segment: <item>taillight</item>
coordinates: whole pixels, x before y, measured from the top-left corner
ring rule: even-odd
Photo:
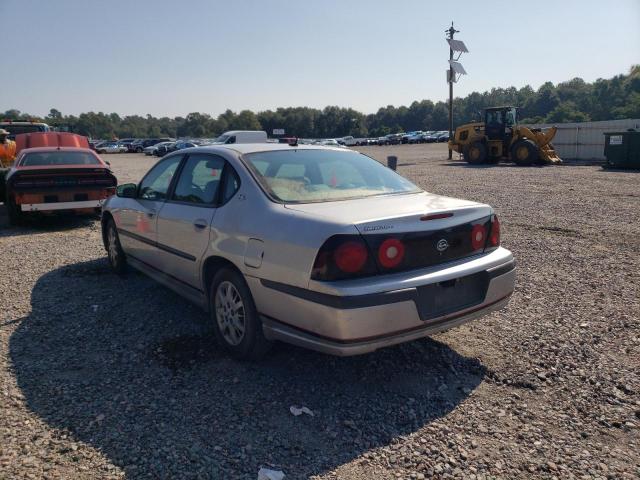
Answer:
[[[356,273],[362,269],[367,260],[368,254],[366,246],[362,242],[350,241],[340,245],[335,251],[333,256],[335,263],[339,269],[346,273]]]
[[[494,249],[500,246],[500,224],[497,215],[492,215],[491,220],[490,228],[490,232],[487,245],[487,249]]]
[[[477,224],[472,227],[471,233],[471,243],[473,250],[483,249],[486,243],[487,236],[486,227],[482,224]]]
[[[316,257],[313,267],[311,277],[314,280],[330,281],[371,275],[375,275],[377,271],[366,244],[362,238],[358,235],[336,235],[329,238],[320,249]]]
[[[395,238],[388,238],[382,242],[378,250],[378,260],[381,265],[386,268],[393,268],[398,266],[404,258],[405,250],[404,244],[399,240]]]

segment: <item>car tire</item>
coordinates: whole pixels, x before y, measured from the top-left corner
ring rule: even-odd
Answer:
[[[6,196],[5,203],[8,215],[8,220],[10,225],[15,226],[23,225],[25,216],[13,199],[8,193]]]
[[[216,274],[211,282],[209,292],[210,314],[213,324],[215,336],[218,343],[223,349],[235,358],[249,360],[256,360],[264,356],[272,346],[272,342],[266,339],[264,335],[260,318],[250,291],[242,275],[238,272],[230,268],[223,267]]]
[[[115,222],[112,217],[107,220],[105,231],[105,240],[109,264],[116,274],[121,275],[125,273],[127,264],[126,256],[121,246]]]

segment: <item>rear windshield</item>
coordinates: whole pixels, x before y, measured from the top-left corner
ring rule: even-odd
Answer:
[[[418,187],[378,162],[360,153],[351,151],[317,150],[286,150],[254,153],[243,156],[266,192],[275,200],[285,203],[300,203],[323,202],[392,194],[413,193],[421,191]]]
[[[29,153],[25,155],[20,164],[22,166],[48,166],[71,165],[101,165],[100,161],[95,156],[90,153],[80,152],[72,152],[57,151],[53,152],[39,152]]]

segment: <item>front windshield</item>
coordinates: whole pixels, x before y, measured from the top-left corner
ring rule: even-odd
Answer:
[[[371,158],[357,152],[314,149],[315,150],[301,150],[295,149],[263,152],[248,154],[244,157],[265,191],[275,200],[285,203],[300,203],[323,202],[382,195],[421,192],[419,188],[401,176]]]
[[[100,165],[100,162],[93,154],[85,152],[74,152],[56,151],[54,152],[39,152],[29,153],[25,155],[20,164],[22,166],[49,166],[72,165]]]

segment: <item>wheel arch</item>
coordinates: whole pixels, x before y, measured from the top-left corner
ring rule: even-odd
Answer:
[[[244,277],[243,273],[232,261],[220,256],[214,255],[205,259],[202,264],[202,277],[201,275],[203,289],[207,297],[209,296],[209,287],[212,280],[216,273],[222,268],[226,267],[235,271]]]
[[[101,234],[104,248],[107,250],[107,237],[106,228],[108,221],[113,219],[113,218],[112,214],[108,211],[103,211],[101,217]]]

